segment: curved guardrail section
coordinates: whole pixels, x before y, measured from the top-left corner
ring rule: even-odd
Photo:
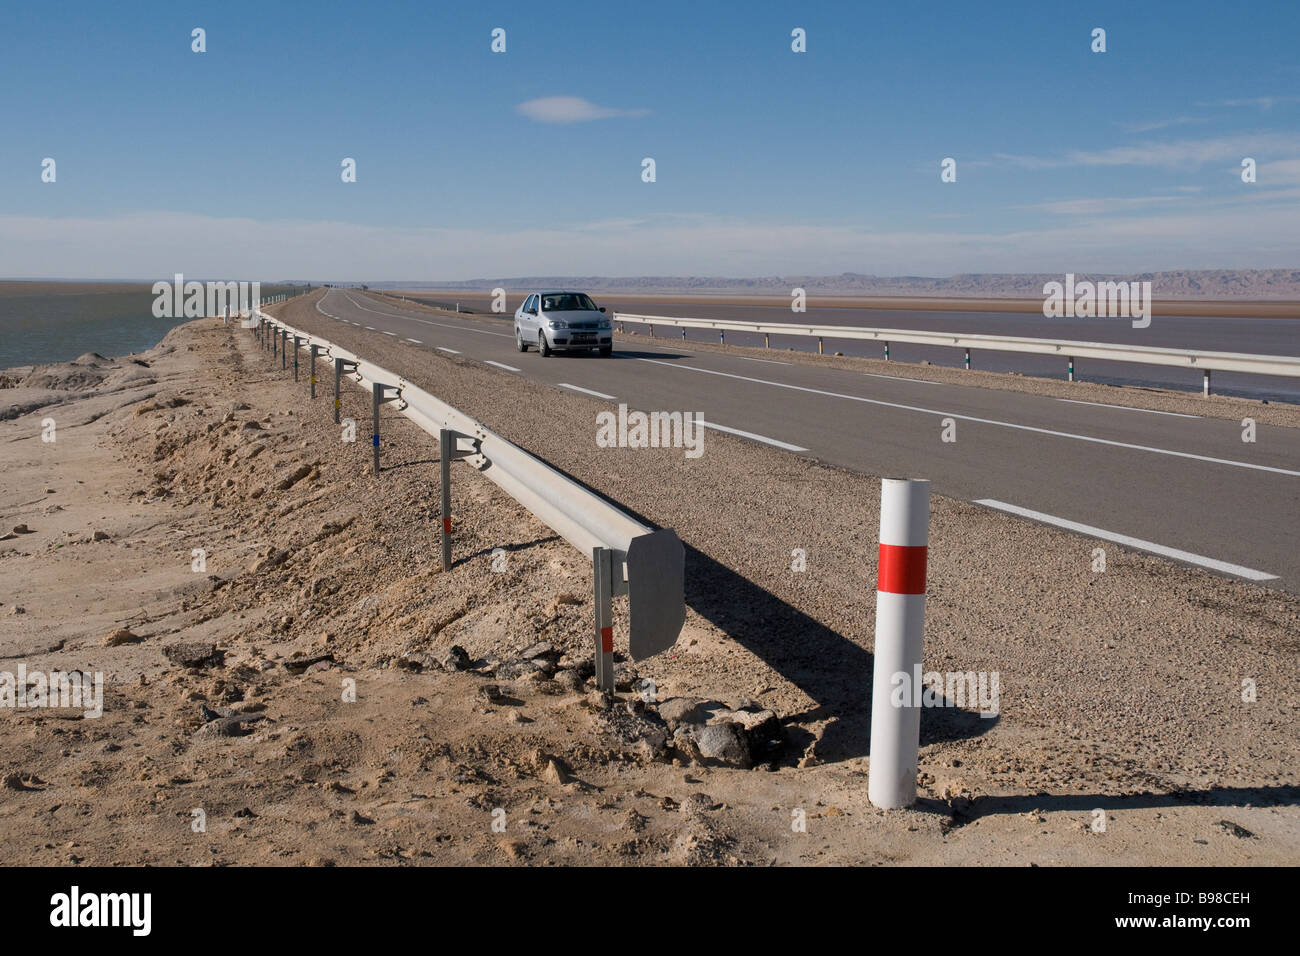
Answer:
[[[607,597],[627,593],[629,600],[629,644],[632,658],[643,659],[673,647],[684,623],[684,548],[673,529],[651,529],[537,457],[500,436],[476,420],[406,380],[323,337],[305,332],[259,312],[254,318],[272,334],[268,337],[257,327],[256,334],[273,342],[294,343],[294,367],[300,348],[344,363],[348,379],[375,395],[375,409],[381,401],[400,400],[399,411],[436,439],[449,432],[452,444],[440,449],[440,456],[466,461],[586,556],[592,555],[597,599],[597,678],[600,688],[613,690],[613,661]],[[450,517],[444,512],[444,535],[450,532]]]

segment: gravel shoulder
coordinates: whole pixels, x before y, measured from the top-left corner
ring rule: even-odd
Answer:
[[[926,669],[999,673],[999,715],[949,705],[922,713],[921,802],[914,811],[877,812],[865,799],[879,481],[712,432],[699,460],[672,449],[598,449],[594,440],[598,402],[323,319],[311,295],[284,304],[284,320],[332,339],[418,383],[652,523],[675,528],[687,546],[687,625],[674,651],[621,669],[619,700],[605,703],[584,683],[592,632],[588,562],[488,482],[455,465],[456,563],[445,575],[438,564],[437,442],[386,408],[383,473],[369,474],[368,398],[351,389],[343,402],[364,440],[342,442],[323,393],[314,406],[247,333],[207,319],[182,326],[146,356],[146,382],[119,361],[95,384],[71,370],[54,413],[40,403],[0,423],[0,531],[25,522],[29,531],[0,543],[0,669],[102,671],[106,680],[104,716],[0,707],[4,738],[0,831],[14,863],[869,864],[1285,864],[1300,859],[1295,700],[1300,600],[1109,546],[1105,573],[1091,572],[1093,542],[944,498],[933,501]],[[700,745],[765,717],[737,754]],[[57,442],[42,443],[40,420],[50,413],[61,423]],[[791,570],[793,550],[806,553],[806,571]],[[1255,702],[1242,701],[1245,679],[1257,683]]]

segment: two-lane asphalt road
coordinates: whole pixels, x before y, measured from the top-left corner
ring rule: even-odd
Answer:
[[[1300,431],[1260,425],[1255,443],[1244,443],[1239,422],[1179,415],[783,362],[778,355],[742,357],[663,346],[617,344],[613,358],[580,355],[543,358],[534,351],[517,353],[509,318],[442,316],[381,301],[353,290],[329,290],[317,304],[322,314],[364,330],[488,364],[506,375],[518,375],[645,411],[701,412],[708,426],[870,474],[931,478],[935,492],[1006,510],[1300,594],[1300,550],[1294,545],[1300,519]]]

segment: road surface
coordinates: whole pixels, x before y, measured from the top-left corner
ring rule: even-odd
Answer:
[[[543,358],[534,350],[517,353],[509,318],[489,316],[442,316],[381,301],[354,290],[330,290],[316,305],[321,313],[359,329],[488,364],[506,376],[518,375],[645,411],[701,412],[708,426],[869,474],[931,478],[936,493],[1022,514],[1225,573],[1300,593],[1300,549],[1294,544],[1300,524],[1300,430],[1260,424],[1255,444],[1243,442],[1237,421],[1179,415],[781,362],[779,353],[747,357],[691,351],[673,344],[617,344],[613,358],[579,355]],[[951,419],[957,441],[943,441],[944,419]]]
[[[1035,313],[931,311],[810,306],[805,313],[793,313],[787,305],[728,304],[722,295],[719,302],[676,302],[615,294],[598,294],[593,297],[610,312],[736,321],[853,326],[1043,338],[1258,354],[1300,356],[1300,319],[1165,315],[1157,309],[1148,328],[1135,330],[1128,319],[1048,319]],[[1076,361],[1076,376],[1082,380],[1117,385],[1139,385],[1201,391],[1201,372],[1191,369],[1080,359]],[[1214,372],[1212,386],[1217,393],[1267,400],[1300,402],[1300,379]],[[1066,364],[1063,357],[976,350],[972,352],[972,367],[995,372],[1016,371],[1026,375],[1065,378]],[[964,352],[956,349],[891,342],[890,358],[960,368]],[[435,306],[490,312],[491,297],[486,293],[445,295],[430,293],[412,297]],[[883,347],[877,342],[826,339],[825,351],[880,358]],[[771,348],[816,351],[816,340],[800,336],[772,336]],[[762,346],[762,336],[727,331],[728,344]],[[717,331],[688,329],[687,340],[717,341]],[[680,337],[679,329],[664,327],[656,330],[656,336]],[[514,293],[508,299],[510,313],[523,297]],[[628,326],[642,332],[645,326]]]

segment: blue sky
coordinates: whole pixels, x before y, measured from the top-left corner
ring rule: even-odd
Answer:
[[[1212,2],[1035,2],[920,4],[810,3],[496,4],[378,3],[93,3],[8,5],[0,46],[0,275],[112,277],[187,275],[439,280],[521,274],[922,274],[1300,266],[1300,3],[1267,1],[1232,10]],[[940,183],[939,162],[956,158],[957,183]],[[1107,29],[1107,53],[1090,52],[1092,28]],[[57,183],[40,182],[42,158],[57,160]],[[342,158],[357,160],[357,183],[340,182]],[[1258,182],[1241,183],[1244,156],[1258,161]],[[207,53],[190,52],[192,28],[206,29]],[[506,29],[507,53],[490,52],[492,28]],[[807,53],[791,52],[792,28],[807,30]],[[655,158],[657,182],[641,182],[642,158]]]

